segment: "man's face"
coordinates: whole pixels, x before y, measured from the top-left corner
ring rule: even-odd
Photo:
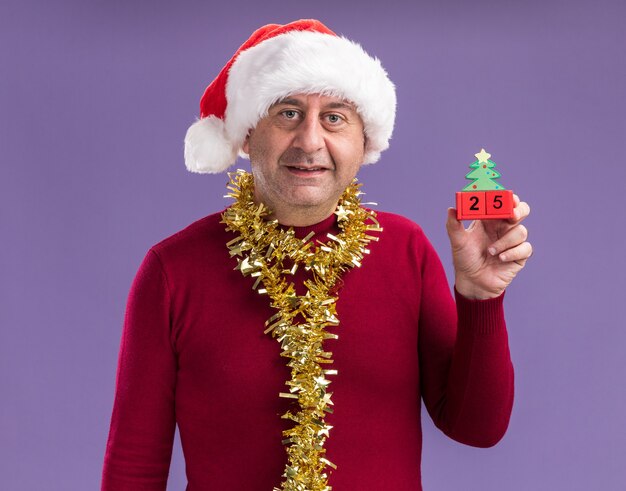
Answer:
[[[243,149],[250,157],[252,171],[255,179],[255,198],[273,210],[278,219],[292,215],[317,217],[321,220],[332,213],[340,196],[356,175],[363,161],[365,141],[362,121],[353,105],[339,98],[314,94],[289,96],[271,107],[267,116],[260,120],[244,142]],[[299,223],[284,223],[289,226]]]

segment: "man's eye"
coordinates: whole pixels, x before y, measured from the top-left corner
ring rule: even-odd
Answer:
[[[331,114],[327,116],[329,122],[334,124],[340,122],[341,120],[340,116],[339,116],[335,114]]]
[[[283,114],[284,116],[289,119],[294,119],[297,115],[297,111],[291,110],[287,110],[283,112]]]

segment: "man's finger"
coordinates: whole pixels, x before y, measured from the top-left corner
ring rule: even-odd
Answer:
[[[497,255],[512,248],[517,246],[526,241],[528,237],[528,232],[524,225],[519,224],[509,230],[498,240],[488,247],[488,252],[493,256]]]
[[[515,224],[520,222],[526,218],[530,213],[530,206],[525,202],[520,201],[516,194],[514,196],[514,200],[515,206],[513,211],[515,216],[507,221],[510,223]]]
[[[463,236],[465,230],[462,222],[457,219],[456,216],[457,211],[453,208],[448,208],[448,211],[446,225],[446,229],[449,236],[451,242],[455,244],[459,242]]]
[[[523,266],[526,261],[532,254],[532,245],[528,242],[523,242],[517,246],[509,249],[503,252],[499,255],[499,259],[503,262],[516,262],[522,266]]]

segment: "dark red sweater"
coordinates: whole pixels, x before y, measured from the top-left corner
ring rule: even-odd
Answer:
[[[129,294],[121,344],[114,406],[103,471],[102,490],[165,490],[176,424],[179,428],[185,460],[189,491],[221,490],[268,491],[279,485],[287,458],[280,434],[290,423],[280,418],[291,402],[278,396],[290,376],[277,341],[263,333],[264,321],[274,314],[267,298],[250,289],[254,280],[232,270],[237,262],[229,256],[225,243],[232,238],[216,214],[203,218],[151,248],[140,267]],[[326,444],[328,459],[338,466],[328,480],[336,491],[371,490],[420,491],[421,426],[420,419],[421,397],[436,425],[451,438],[470,445],[490,446],[499,441],[507,427],[513,402],[513,370],[510,358],[501,298],[474,302],[457,295],[456,309],[439,258],[419,227],[401,216],[378,212],[381,225],[380,241],[370,243],[371,254],[365,257],[362,267],[347,272],[337,305],[340,326],[330,330],[340,337],[324,344],[333,354],[338,375],[330,377],[335,412],[325,419],[333,426]],[[313,229],[320,236],[337,231],[333,216],[315,226],[296,230],[301,237]]]

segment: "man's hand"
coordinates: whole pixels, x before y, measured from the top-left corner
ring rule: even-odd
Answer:
[[[467,229],[456,218],[456,210],[449,208],[446,226],[450,240],[455,271],[455,285],[458,292],[465,297],[473,299],[487,299],[499,296],[523,267],[532,253],[532,245],[526,241],[528,234],[527,230],[520,222],[529,215],[530,209],[527,203],[521,202],[518,196],[514,194],[514,218],[507,220],[474,220]]]

